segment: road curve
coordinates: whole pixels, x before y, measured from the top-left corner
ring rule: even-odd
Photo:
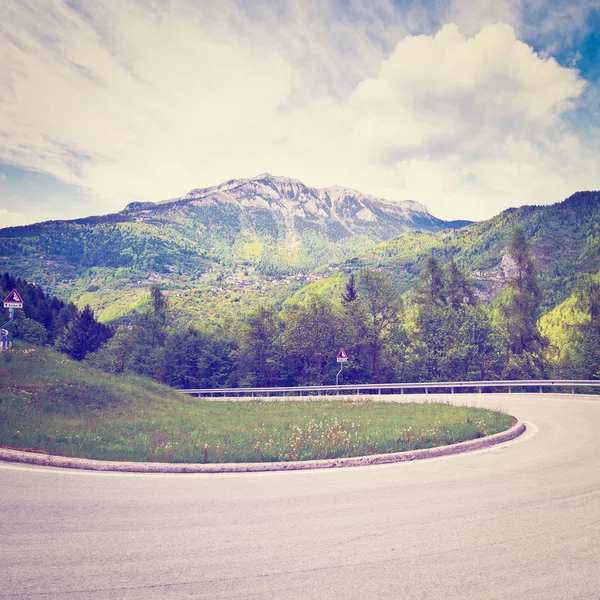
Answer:
[[[139,474],[86,472],[0,463],[0,598],[151,600],[155,598],[258,599],[440,599],[487,598],[600,599],[600,396],[516,394],[504,395],[450,395],[442,398],[506,410],[528,423],[528,433],[512,442],[476,452],[407,463],[345,469],[241,474]]]

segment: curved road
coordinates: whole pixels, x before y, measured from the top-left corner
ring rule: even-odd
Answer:
[[[93,473],[0,463],[0,598],[151,600],[155,598],[331,599],[420,599],[487,598],[600,599],[600,396],[514,394],[510,395],[456,395],[451,399],[505,409],[527,421],[528,433],[513,442],[473,453],[407,463],[348,469],[271,473],[203,475],[160,475]]]

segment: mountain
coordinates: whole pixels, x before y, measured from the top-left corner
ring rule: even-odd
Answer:
[[[509,209],[490,219],[479,223],[441,221],[431,215],[423,205],[413,201],[391,202],[338,186],[322,189],[311,188],[294,179],[264,174],[254,178],[228,181],[218,186],[193,190],[184,196],[156,203],[132,203],[119,213],[70,221],[53,221],[26,226],[0,229],[0,269],[42,285],[46,291],[82,306],[88,302],[104,322],[118,320],[143,307],[149,285],[158,282],[167,293],[176,318],[226,321],[233,315],[262,299],[283,301],[304,287],[328,290],[328,278],[332,275],[331,291],[343,288],[346,274],[363,266],[374,267],[389,276],[402,291],[413,286],[425,260],[431,253],[445,263],[452,258],[471,275],[481,297],[489,299],[505,286],[512,267],[505,250],[514,227],[524,227],[540,269],[547,312],[569,297],[578,274],[600,271],[600,192],[579,192],[557,204]]]
[[[186,196],[156,203],[138,202],[130,204],[120,213],[68,221],[54,221],[0,230],[0,268],[37,282],[53,293],[80,303],[89,302],[105,320],[116,318],[136,308],[143,290],[151,283],[160,282],[185,304],[194,303],[206,287],[211,291],[223,289],[225,280],[238,291],[237,302],[249,289],[261,294],[268,276],[289,283],[300,280],[317,267],[350,258],[381,242],[408,231],[436,231],[464,225],[464,222],[446,222],[432,216],[423,205],[410,200],[392,202],[339,186],[322,189],[312,188],[295,179],[265,174],[253,178],[228,181],[218,186],[191,190]],[[190,298],[190,290],[200,290]]]
[[[463,222],[457,224],[443,221],[432,216],[424,205],[411,200],[392,202],[339,186],[320,189],[309,187],[298,180],[285,177],[275,177],[266,173],[253,178],[228,181],[218,186],[192,190],[182,198],[176,198],[156,203],[133,203],[128,205],[122,214],[140,221],[150,222],[154,219],[192,223],[196,229],[201,228],[202,243],[210,240],[211,254],[226,263],[239,262],[256,264],[261,272],[281,273],[299,269],[311,269],[342,257],[349,257],[361,250],[410,230],[438,231],[449,227],[462,226]],[[187,230],[186,234],[191,240],[198,236]],[[226,249],[221,245],[227,239]]]
[[[372,225],[374,229],[387,225],[393,229],[399,228],[437,230],[449,226],[446,222],[432,216],[424,205],[410,200],[392,202],[340,186],[334,186],[320,189],[307,186],[297,179],[272,176],[266,172],[254,178],[230,180],[218,186],[192,190],[182,198],[175,198],[154,203],[132,203],[126,207],[125,211],[154,210],[168,206],[202,205],[211,204],[228,204],[252,210],[266,209],[280,213],[293,231],[296,219],[319,221],[331,219],[339,223],[348,232],[358,226]]]

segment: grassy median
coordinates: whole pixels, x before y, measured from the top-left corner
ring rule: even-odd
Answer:
[[[0,446],[33,449],[59,455],[113,460],[210,463],[223,462],[288,461],[367,455],[433,447],[480,437],[508,429],[513,422],[510,416],[496,411],[439,404],[395,404],[374,402],[368,396],[352,396],[350,401],[299,401],[277,402],[256,400],[245,402],[216,402],[183,396],[169,388],[137,376],[114,377],[46,349],[23,349],[0,354]]]

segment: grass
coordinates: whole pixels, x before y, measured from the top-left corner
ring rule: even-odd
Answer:
[[[180,395],[169,388],[137,376],[115,377],[71,360],[49,349],[21,349],[0,354],[0,445],[39,450],[53,454],[112,460],[211,463],[224,462],[286,461],[344,457],[402,451],[448,444],[492,434],[510,428],[512,417],[495,411],[442,404],[399,404],[374,402],[366,395],[352,401],[299,401],[277,402],[256,400],[244,402],[223,401],[215,402]]]

